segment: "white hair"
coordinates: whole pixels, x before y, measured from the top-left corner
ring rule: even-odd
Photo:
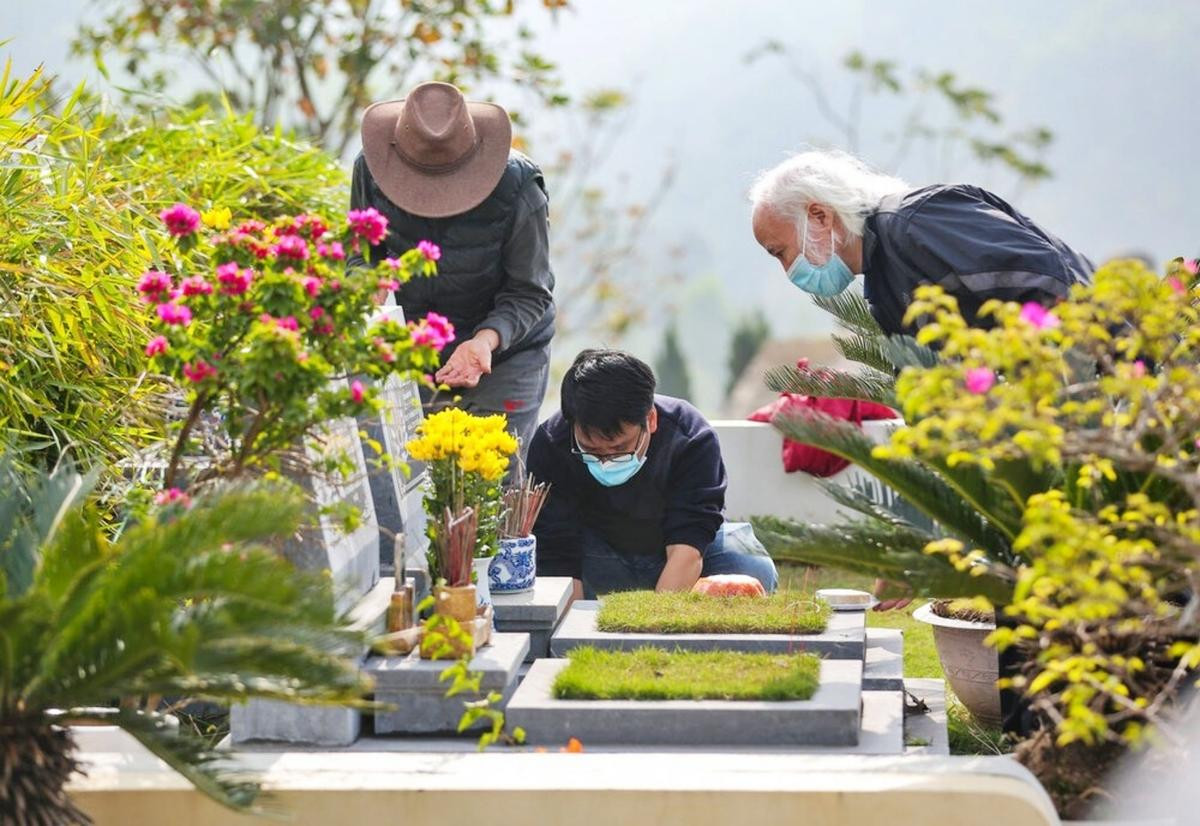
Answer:
[[[763,206],[799,225],[809,205],[813,203],[821,203],[833,209],[849,232],[856,237],[862,235],[865,218],[876,209],[885,196],[911,189],[910,185],[902,179],[873,170],[853,155],[835,150],[810,150],[795,154],[775,167],[760,174],[750,189],[749,198],[756,208]]]

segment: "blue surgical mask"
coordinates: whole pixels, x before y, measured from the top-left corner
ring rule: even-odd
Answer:
[[[829,259],[825,264],[818,266],[808,261],[805,255],[807,242],[807,233],[808,219],[806,214],[802,234],[803,238],[801,251],[788,270],[787,275],[790,281],[797,287],[813,295],[826,297],[836,295],[843,291],[853,282],[854,274],[834,250],[833,232],[831,227],[831,250]]]
[[[605,462],[584,460],[593,478],[602,485],[606,487],[614,487],[624,484],[640,471],[646,462],[646,456],[640,456],[626,461],[618,462],[609,461]]]
[[[612,457],[606,460],[581,450],[576,443],[572,451],[584,462],[593,478],[603,486],[614,487],[625,483],[640,471],[646,461],[646,455],[638,455],[644,438],[649,432],[644,428],[633,453]]]

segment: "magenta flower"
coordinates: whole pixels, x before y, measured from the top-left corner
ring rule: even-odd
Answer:
[[[186,305],[170,303],[164,303],[158,305],[156,309],[157,314],[161,321],[169,325],[173,325],[186,326],[192,319],[192,312]]]
[[[994,384],[996,379],[994,371],[989,368],[983,367],[979,368],[971,368],[966,371],[965,382],[966,389],[973,394],[982,394],[987,392]]]
[[[439,352],[447,345],[455,340],[455,333],[454,328],[447,318],[436,313],[429,313],[420,324],[410,324],[411,338],[414,345],[421,346],[428,346]]]
[[[1195,275],[1200,274],[1200,260],[1196,259],[1186,259],[1182,262],[1184,267],[1190,274]]]
[[[1175,277],[1171,277],[1165,280],[1169,287],[1177,294],[1181,295],[1186,293],[1187,289],[1180,279]]]
[[[1134,362],[1132,366],[1132,371],[1135,378],[1143,378],[1146,372],[1145,362],[1139,359]]]
[[[422,240],[417,244],[417,249],[427,261],[434,262],[440,260],[441,254],[440,246],[428,240]]]
[[[165,336],[159,335],[151,339],[147,344],[145,348],[145,356],[151,357],[168,352],[169,347],[169,343]]]
[[[318,320],[324,316],[325,312],[324,308],[317,306],[310,309],[309,314],[310,318],[315,321]]]
[[[194,383],[200,383],[212,376],[215,376],[217,372],[215,368],[202,359],[192,363],[184,364],[182,371],[187,379]]]
[[[333,260],[345,260],[345,252],[342,244],[336,241],[328,244],[324,243],[320,243],[317,248],[317,252],[319,256]]]
[[[365,388],[361,381],[355,379],[350,386],[350,394],[353,401],[357,404],[363,404],[365,397]]]
[[[307,294],[311,297],[316,297],[320,291],[323,284],[322,280],[314,276],[306,276],[302,281],[303,286]]]
[[[388,223],[386,218],[373,207],[361,210],[352,210],[347,213],[347,222],[353,234],[364,239],[371,245],[377,245],[386,237]]]
[[[169,233],[173,236],[180,237],[189,235],[195,232],[201,221],[200,213],[194,209],[182,203],[178,203],[160,212],[159,216],[166,226]]]
[[[398,290],[401,286],[400,282],[394,279],[381,279],[378,283],[378,289],[391,291],[392,290]]]
[[[277,326],[283,329],[293,331],[298,331],[299,327],[297,319],[293,316],[289,315],[284,317],[279,318],[276,322]]]
[[[239,268],[236,262],[228,262],[217,267],[216,273],[218,280],[222,286],[221,290],[224,295],[240,295],[245,293],[249,288],[253,278],[253,270],[247,268],[243,270]]]
[[[185,508],[190,506],[191,500],[189,496],[178,488],[170,488],[170,489],[158,492],[155,496],[154,501],[156,505],[162,506],[178,504]]]
[[[1061,323],[1059,318],[1040,304],[1036,302],[1027,302],[1022,306],[1020,318],[1039,330],[1052,329],[1058,327]]]
[[[173,289],[173,283],[171,278],[167,273],[156,270],[148,270],[142,275],[137,284],[138,291],[143,293],[145,301],[158,301],[162,293],[166,293]]]
[[[304,239],[296,235],[284,235],[274,247],[273,251],[278,257],[285,258],[289,258],[300,261],[306,260],[309,256],[309,251],[308,246]]]
[[[182,285],[182,295],[186,296],[207,295],[213,293],[213,285],[201,276],[192,276],[183,280]]]

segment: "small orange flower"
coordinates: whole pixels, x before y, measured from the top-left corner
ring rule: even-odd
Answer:
[[[580,740],[572,736],[568,741],[567,746],[561,750],[567,753],[583,753],[583,746]]]

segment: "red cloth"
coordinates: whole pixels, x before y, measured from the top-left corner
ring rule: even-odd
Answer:
[[[860,424],[864,421],[897,418],[899,414],[890,408],[873,402],[847,399],[816,397],[792,393],[782,393],[778,400],[750,414],[748,420],[771,423],[775,416],[783,412],[811,411]],[[782,450],[782,458],[785,471],[789,473],[803,471],[818,477],[829,477],[848,467],[850,462],[824,450],[784,438]],[[808,370],[807,359],[801,359],[797,366],[803,370]]]

